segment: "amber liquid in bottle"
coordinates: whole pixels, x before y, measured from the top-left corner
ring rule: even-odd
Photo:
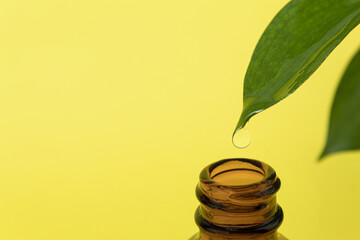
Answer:
[[[203,169],[200,175],[200,181],[196,189],[196,195],[200,204],[195,213],[195,221],[199,228],[199,232],[192,237],[191,240],[287,240],[277,231],[283,220],[283,212],[276,200],[276,194],[280,187],[280,179],[276,176],[276,172],[268,165],[259,161],[248,159],[225,159],[212,164]]]

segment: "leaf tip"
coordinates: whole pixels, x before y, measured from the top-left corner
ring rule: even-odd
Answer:
[[[336,152],[337,151],[332,151],[332,150],[327,147],[329,146],[326,146],[323,150],[319,156],[317,160],[319,161],[317,162],[322,162],[325,158],[332,154]]]
[[[318,162],[322,162],[327,155],[328,155],[325,151],[325,149],[319,156],[317,160]]]

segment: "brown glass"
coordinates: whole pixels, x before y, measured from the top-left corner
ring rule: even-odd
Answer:
[[[199,228],[199,232],[192,237],[191,240],[279,240],[287,239],[277,232],[277,231],[283,220],[283,211],[276,201],[276,194],[280,187],[280,180],[277,176],[273,168],[262,162],[249,159],[225,159],[212,164],[203,169],[200,175],[200,181],[196,189],[196,195],[200,204],[195,213],[195,221]]]

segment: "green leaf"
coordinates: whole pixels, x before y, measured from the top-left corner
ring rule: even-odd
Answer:
[[[320,158],[324,157],[335,152],[360,149],[360,49],[353,58],[347,68],[342,78],[337,90],[333,103],[330,118],[330,124],[329,126],[327,142]]]
[[[246,74],[244,83],[243,110],[236,128],[235,132],[244,126],[251,117],[275,104],[283,99],[293,92],[313,74],[316,70],[332,51],[360,21],[360,0],[292,0],[278,13],[264,32],[255,49]]]

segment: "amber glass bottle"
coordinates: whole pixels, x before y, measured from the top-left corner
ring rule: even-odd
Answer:
[[[276,200],[276,194],[280,187],[280,179],[276,176],[276,172],[268,165],[259,161],[247,159],[225,159],[212,164],[203,169],[200,175],[200,181],[196,189],[196,195],[200,203],[195,214],[195,221],[199,228],[199,232],[192,237],[191,240],[282,240],[287,239],[277,232],[277,231],[283,220],[283,212]]]

